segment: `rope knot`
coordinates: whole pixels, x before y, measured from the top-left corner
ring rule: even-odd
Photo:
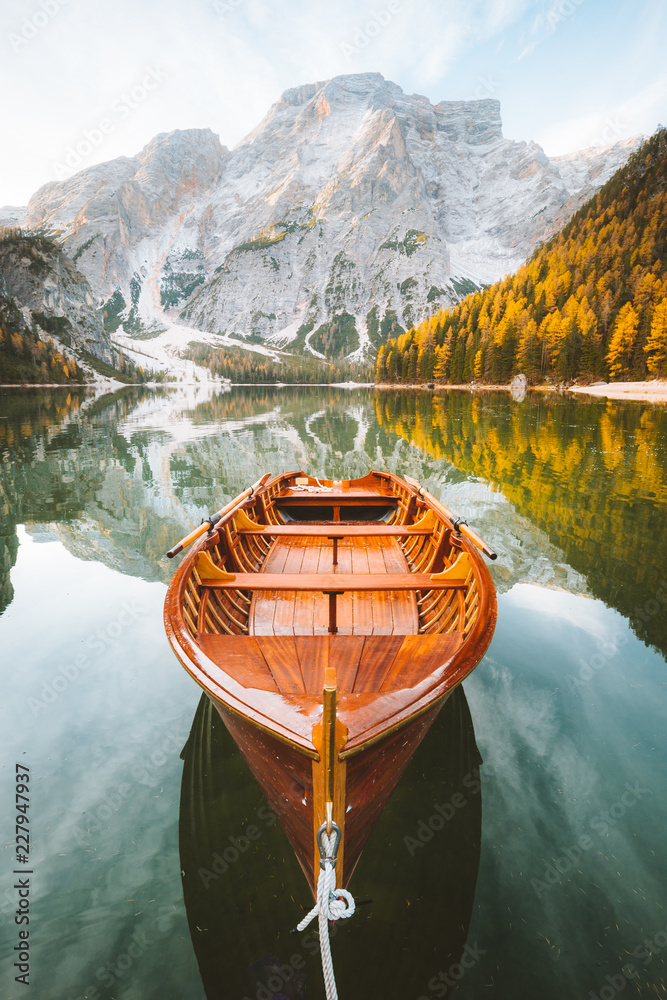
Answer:
[[[351,894],[346,890],[340,888],[335,890],[330,894],[329,903],[329,919],[333,921],[350,917],[355,911],[355,901]]]
[[[337,1000],[337,993],[330,947],[328,922],[351,917],[355,911],[355,902],[351,894],[346,889],[336,888],[336,857],[341,834],[340,830],[334,823],[331,835],[326,834],[326,824],[319,829],[317,836],[321,856],[319,877],[317,887],[317,903],[297,926],[296,930],[300,932],[305,929],[316,916],[318,917],[320,945],[326,996],[327,1000]]]

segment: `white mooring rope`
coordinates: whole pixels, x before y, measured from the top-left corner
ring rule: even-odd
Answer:
[[[295,491],[303,491],[311,493],[318,493],[322,492],[329,493],[333,492],[333,487],[324,486],[317,477],[313,477],[318,485],[317,486],[309,485],[296,485],[289,487],[290,490]]]
[[[295,929],[299,932],[305,929],[317,914],[318,918],[321,954],[326,993],[326,1000],[337,1000],[338,996],[334,975],[331,953],[328,922],[351,917],[355,911],[355,901],[348,891],[341,888],[336,889],[335,857],[332,853],[336,839],[334,832],[329,838],[323,831],[321,837],[325,852],[321,865],[317,888],[317,900],[315,905],[301,921]]]

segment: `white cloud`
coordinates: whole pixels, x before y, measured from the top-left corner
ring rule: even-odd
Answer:
[[[334,5],[302,0],[216,0],[194,0],[186,6],[181,0],[146,0],[139,5],[126,0],[71,0],[15,51],[9,41],[39,9],[39,0],[6,0],[0,11],[0,83],[4,98],[0,113],[0,132],[11,145],[12,155],[0,160],[0,203],[25,201],[38,186],[53,178],[52,162],[70,142],[99,119],[123,90],[139,78],[146,67],[156,62],[168,72],[170,78],[108,136],[95,161],[137,153],[158,131],[209,126],[231,147],[252,130],[284,89],[346,73],[378,71],[410,93],[416,90],[435,102],[473,91],[472,82],[480,76],[501,80],[505,116],[513,120],[515,133],[540,139],[550,152],[566,151],[593,141],[613,112],[628,120],[628,135],[637,132],[636,115],[644,122],[667,116],[657,109],[664,97],[663,81],[649,84],[639,41],[657,32],[663,21],[660,12],[642,20],[625,49],[634,69],[636,96],[619,106],[588,109],[571,120],[562,117],[568,94],[565,81],[556,100],[528,113],[522,100],[527,62],[511,62],[518,49],[531,45],[548,27],[552,0],[341,0]],[[600,84],[605,73],[616,74],[613,55],[602,51],[598,60],[591,60],[591,78]],[[535,64],[534,87],[549,91]],[[539,114],[542,132],[535,137],[535,114]],[[568,33],[558,31],[552,45]],[[587,10],[600,0],[585,0]]]
[[[559,25],[576,13],[578,8],[585,0],[548,0],[533,18],[528,34],[529,40],[523,47],[518,55],[513,61],[519,62],[534,51],[540,43],[555,33]]]
[[[548,155],[553,156],[575,151],[586,147],[608,145],[641,133],[652,134],[662,117],[663,123],[667,117],[667,76],[662,76],[616,106],[605,104],[585,114],[552,124],[534,136]]]

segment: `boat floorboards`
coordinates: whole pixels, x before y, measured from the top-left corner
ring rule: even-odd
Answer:
[[[368,697],[407,690],[446,665],[461,647],[462,639],[459,632],[441,635],[417,636],[331,636],[324,639],[312,636],[277,637],[273,636],[232,636],[204,633],[198,634],[198,644],[206,655],[245,687],[297,697],[310,696],[319,703],[327,664],[335,666],[340,696],[353,695],[355,700],[349,703],[349,709],[366,707]]]
[[[339,634],[361,636],[401,636],[417,634],[418,629],[418,612],[415,593],[377,592],[370,593],[348,592],[337,597],[337,625]],[[328,596],[317,592],[266,591],[255,593],[250,610],[249,634],[260,636],[308,636],[328,634]],[[390,537],[353,537],[339,542],[337,571],[342,574],[377,574],[410,572],[406,559],[397,541]],[[333,548],[331,540],[295,536],[291,538],[280,537],[274,542],[262,568],[267,573],[312,574],[333,572]]]

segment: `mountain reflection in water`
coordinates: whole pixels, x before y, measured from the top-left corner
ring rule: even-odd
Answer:
[[[163,554],[176,538],[266,472],[300,468],[334,478],[352,478],[378,467],[415,476],[464,516],[499,550],[500,559],[492,569],[500,590],[526,579],[596,595],[627,617],[638,636],[667,652],[667,619],[660,600],[667,561],[667,531],[662,530],[667,503],[667,407],[530,395],[518,404],[506,394],[383,392],[359,389],[240,387],[213,395],[204,389],[154,390],[133,387],[93,401],[81,390],[6,391],[0,398],[0,610],[11,601],[10,570],[16,556],[16,524],[56,523],[59,536],[73,553],[150,580],[168,580],[173,567]],[[493,517],[498,503],[511,503],[517,517]]]

